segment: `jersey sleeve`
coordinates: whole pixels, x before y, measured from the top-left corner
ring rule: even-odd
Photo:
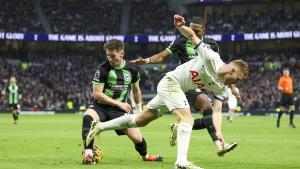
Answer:
[[[284,87],[284,79],[282,77],[279,79],[278,86],[280,87]]]
[[[182,45],[182,41],[180,37],[177,38],[173,41],[172,41],[168,47],[166,49],[170,54],[171,55],[172,55],[178,51],[179,49],[180,51],[180,46]]]
[[[140,74],[138,70],[134,69],[132,72],[132,82],[130,83],[135,83],[139,81],[140,79]]]
[[[198,57],[200,57],[211,60],[218,59],[220,59],[220,55],[216,52],[215,52],[211,49],[209,45],[202,42],[201,42],[194,48],[196,48],[198,55]]]
[[[99,66],[96,71],[94,75],[94,77],[92,81],[93,84],[98,85],[102,85],[106,82],[107,76],[108,71],[107,73],[104,68],[101,66]]]

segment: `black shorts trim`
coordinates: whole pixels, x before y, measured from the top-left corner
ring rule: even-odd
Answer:
[[[11,110],[15,110],[20,108],[20,104],[10,104],[8,105]]]
[[[105,122],[122,116],[126,114],[126,112],[122,110],[117,107],[109,106],[100,106],[96,104],[92,104],[94,105],[91,105],[87,108],[93,109],[98,115],[100,119],[100,122]],[[121,135],[125,135],[125,133],[123,131],[119,130],[115,130],[115,131],[119,136]]]
[[[280,102],[280,106],[284,106],[283,107],[295,105],[294,102],[293,98],[293,94],[288,94],[282,93]]]
[[[197,108],[195,107],[195,103],[197,98],[200,94],[204,94],[206,95],[205,91],[206,93],[206,91],[202,89],[194,89],[196,90],[191,90],[186,92],[185,94],[188,101],[191,107],[193,107],[197,112]]]

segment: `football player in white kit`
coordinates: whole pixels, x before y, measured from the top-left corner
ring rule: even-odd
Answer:
[[[227,99],[228,109],[229,107],[227,119],[230,123],[231,121],[232,123],[234,114],[237,110],[238,103],[239,103],[243,102],[241,101],[241,97],[238,97],[233,94],[231,89],[230,88],[226,88]],[[234,86],[235,91],[239,94],[239,90],[238,88]]]
[[[157,95],[149,102],[144,110],[137,114],[128,114],[110,121],[104,122],[95,121],[87,137],[86,144],[101,132],[108,130],[112,130],[133,127],[143,127],[152,121],[160,117],[160,113],[171,112],[175,115],[179,122],[177,132],[177,159],[174,165],[174,168],[197,169],[203,169],[187,160],[188,149],[194,120],[185,94],[186,91],[193,90],[197,88],[204,89],[213,93],[218,97],[224,98],[225,94],[225,89],[227,85],[234,84],[248,76],[248,65],[243,60],[235,60],[227,64],[226,64],[221,60],[220,55],[212,50],[197,37],[193,30],[185,25],[185,21],[183,17],[175,14],[174,19],[174,23],[178,30],[195,44],[197,52],[197,56],[193,59],[179,66],[174,70],[167,73],[160,81],[157,87]],[[214,116],[210,123],[210,127],[215,127],[220,144],[224,144],[224,141],[221,130],[222,114],[221,115],[222,103],[219,99],[215,99],[214,106]]]

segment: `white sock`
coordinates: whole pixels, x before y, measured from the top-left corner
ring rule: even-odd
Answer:
[[[135,121],[136,115],[134,114],[126,114],[120,117],[106,122],[101,123],[99,124],[101,125],[97,126],[101,131],[110,130],[122,129],[124,128],[137,127],[137,125]]]
[[[215,146],[216,144],[217,150],[222,150],[223,148],[222,149],[222,145],[221,141],[217,140],[215,141],[214,142]]]
[[[186,166],[187,164],[187,157],[190,140],[190,138],[192,131],[192,127],[190,124],[184,123],[179,123],[177,130],[177,159],[175,164],[178,164],[182,166]]]
[[[233,118],[234,112],[230,111],[228,112],[229,116],[229,119],[232,120],[233,120]]]

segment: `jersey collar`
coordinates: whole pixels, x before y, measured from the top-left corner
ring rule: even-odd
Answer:
[[[116,69],[123,69],[125,66],[126,65],[126,61],[124,59],[123,61],[119,66],[113,67]]]

